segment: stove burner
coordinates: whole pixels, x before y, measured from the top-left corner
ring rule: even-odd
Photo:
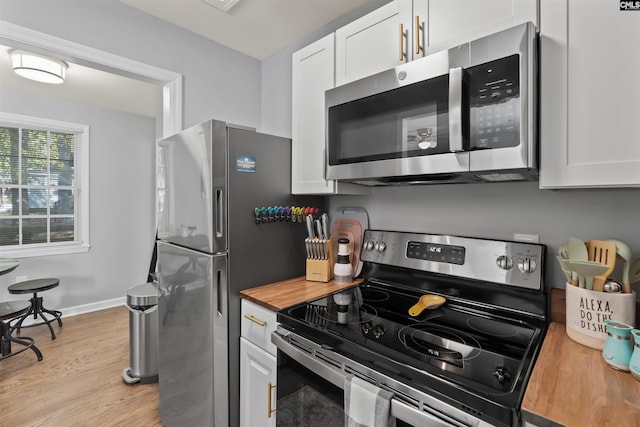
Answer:
[[[362,297],[364,301],[371,302],[381,302],[386,301],[390,299],[390,294],[382,290],[370,289],[364,289],[362,292]]]
[[[478,340],[460,331],[454,329],[433,325],[419,324],[401,328],[398,332],[398,338],[405,348],[419,354],[419,356],[426,357],[453,364],[459,367],[464,367],[464,361],[468,361],[480,355],[481,351],[481,346]]]
[[[502,338],[507,338],[516,336],[520,333],[516,326],[503,323],[499,323],[489,319],[478,317],[472,317],[466,320],[466,324],[473,330],[489,335]]]
[[[370,322],[377,317],[377,312],[374,307],[364,304],[358,307],[351,305],[336,305],[334,310],[323,305],[306,304],[305,320],[309,322],[324,328],[329,324],[357,325]]]

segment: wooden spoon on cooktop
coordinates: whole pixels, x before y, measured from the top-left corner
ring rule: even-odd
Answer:
[[[427,294],[420,297],[419,301],[408,310],[409,314],[414,317],[419,315],[424,309],[432,309],[436,308],[440,306],[446,302],[445,298],[441,296],[431,294]]]

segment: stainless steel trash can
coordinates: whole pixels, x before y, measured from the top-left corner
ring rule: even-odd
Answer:
[[[158,290],[154,283],[147,283],[130,288],[127,292],[127,307],[129,311],[130,367],[124,369],[122,373],[123,382],[130,384],[137,383],[153,383],[158,381]]]

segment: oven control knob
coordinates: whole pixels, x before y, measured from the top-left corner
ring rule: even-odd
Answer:
[[[386,244],[383,242],[378,242],[376,245],[376,250],[381,253],[385,251],[386,249]]]
[[[376,339],[380,338],[386,331],[386,330],[384,326],[385,325],[379,324],[373,327],[373,333]]]
[[[526,273],[531,273],[535,271],[537,267],[536,263],[534,259],[527,257],[525,257],[518,260],[518,267],[521,272]]]
[[[366,335],[373,327],[372,323],[369,321],[370,322],[366,322],[361,325],[362,332]]]
[[[500,384],[503,384],[511,379],[511,375],[507,368],[503,367],[497,367],[493,373],[496,378]]]
[[[365,250],[370,251],[374,249],[374,242],[370,240],[369,240],[365,242],[364,247]]]
[[[513,259],[506,255],[502,255],[497,258],[496,262],[499,268],[500,268],[504,270],[510,270],[513,266]]]

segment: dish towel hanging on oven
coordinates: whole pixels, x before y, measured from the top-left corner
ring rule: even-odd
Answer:
[[[348,375],[345,380],[344,394],[345,422],[345,427],[396,427],[395,417],[390,416],[391,404],[391,400],[393,393],[382,389],[353,375]]]

